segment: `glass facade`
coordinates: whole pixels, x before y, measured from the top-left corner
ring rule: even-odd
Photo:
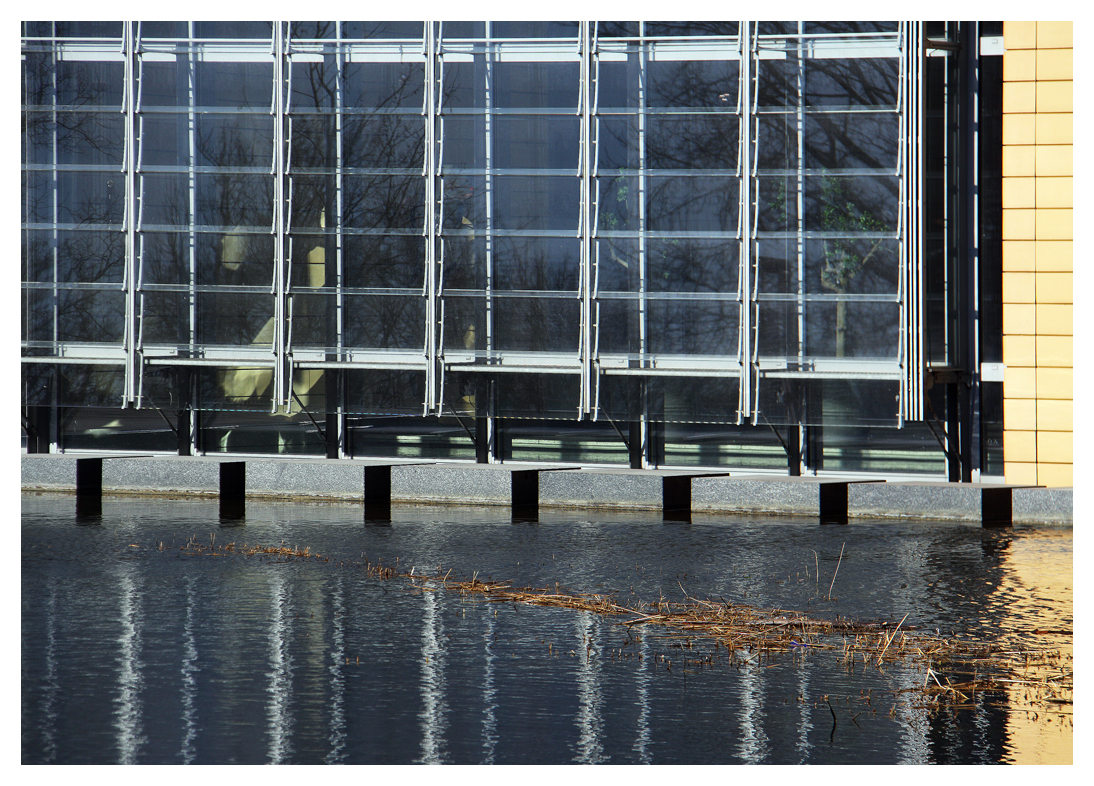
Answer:
[[[97,408],[118,424],[159,411],[164,449],[364,455],[446,455],[455,458],[602,461],[606,463],[826,467],[840,442],[868,443],[880,428],[913,472],[942,472],[946,457],[922,422],[927,414],[922,193],[927,192],[922,24],[887,22],[36,22],[23,24],[23,402],[26,409],[49,408],[60,450],[72,408]]]

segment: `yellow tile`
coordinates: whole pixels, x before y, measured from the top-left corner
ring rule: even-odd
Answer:
[[[1002,173],[1004,177],[1013,177],[1034,176],[1036,172],[1036,146],[1016,146],[1011,145],[1003,147]]]
[[[1056,82],[1036,82],[1036,112],[1073,112],[1073,85],[1071,81],[1058,81]]]
[[[1037,402],[1037,422],[1038,432],[1044,431],[1073,432],[1073,402],[1069,400],[1042,400]],[[1014,460],[1027,460],[1021,458],[1017,458]],[[1019,433],[1033,433],[1031,432],[1015,432]]]
[[[1004,428],[1008,430],[1034,430],[1036,426],[1036,401],[1031,398],[1004,398]]]
[[[1073,239],[1072,209],[1068,208],[1045,208],[1036,209],[1035,226],[1036,238],[1044,240],[1068,240]]]
[[[1036,176],[1073,176],[1073,147],[1069,145],[1036,145],[1035,150],[1035,158]]]
[[[1037,112],[1037,104],[1036,83],[1030,82],[1005,82],[1003,86],[1003,114],[1014,112]]]
[[[1003,362],[1008,367],[1033,367],[1038,365],[1038,361],[1036,337],[1031,335],[1015,335],[1003,334]]]
[[[1036,310],[1036,331],[1038,335],[1073,336],[1073,306],[1061,304],[1038,304],[1034,306]]]
[[[1035,375],[1036,381],[1037,399],[1073,399],[1072,390],[1073,370],[1069,368],[1038,368]]]
[[[1002,205],[1004,209],[1036,207],[1036,178],[1022,177],[1005,177],[1002,181]],[[1032,118],[1034,116],[1024,115],[1017,115],[1012,117]]]
[[[1029,271],[1036,270],[1036,253],[1037,243],[1023,240],[1009,240],[1003,242],[1003,271]]]
[[[1004,272],[1002,276],[1002,291],[1004,304],[1023,303],[1036,303],[1036,273],[1020,272]]]
[[[1034,114],[1022,113],[1012,113],[1003,115],[1003,145],[1018,145],[1035,144],[1037,140],[1036,135],[1037,125],[1036,120],[1038,116]]]
[[[1073,349],[1074,339],[1070,336],[1038,336],[1034,338],[1036,365],[1043,367],[1073,367]],[[1025,355],[1020,355],[1017,351],[1026,349],[1025,345],[1017,344],[1015,348],[1015,357],[1024,359]],[[1005,363],[1008,336],[1003,336],[1004,358]],[[1014,340],[1030,338],[1031,337],[1013,337]]]
[[[1073,179],[1069,177],[1042,177],[1035,179],[1035,203],[1038,208],[1073,208]],[[1024,180],[1020,178],[1008,178],[1016,180]],[[1006,181],[1004,179],[1004,194]],[[1005,196],[1003,205],[1006,205]]]
[[[1037,272],[1036,277],[1036,302],[1040,304],[1073,304],[1073,274],[1065,272]]]
[[[1023,463],[1011,462],[1004,460],[1004,468],[1005,480],[1007,484],[1022,485],[1037,485],[1037,465],[1033,463]]]
[[[1036,23],[1036,46],[1040,48],[1073,48],[1073,21],[1041,21]]]
[[[1019,21],[1017,22],[1004,22],[1004,44],[1007,51],[1018,49],[1035,49],[1037,45],[1037,21]]]
[[[1073,463],[1073,437],[1071,432],[1037,431],[1037,458],[1039,464],[1050,463]]]
[[[1007,335],[1037,335],[1037,313],[1035,304],[1017,304],[1003,303],[1003,332]]]
[[[1039,49],[1036,53],[1036,73],[1038,81],[1055,80],[1071,80],[1073,76],[1073,62],[1072,49]]]
[[[1046,240],[1040,240],[1035,243],[1035,266],[1038,271],[1073,271],[1073,242],[1069,240],[1056,241]]]
[[[1003,240],[1024,240],[1036,239],[1036,211],[1032,209],[1003,209]]]
[[[1039,464],[1037,468],[1037,484],[1048,487],[1073,487],[1073,464],[1049,464]]]
[[[1004,430],[1004,456],[1006,461],[1037,462],[1037,432],[1033,431],[1008,430]]]
[[[1020,398],[1035,399],[1037,388],[1037,369],[1013,367],[1007,367],[1004,372],[1004,398]]]
[[[1008,48],[1004,55],[1003,64],[1003,82],[1028,81],[1037,79],[1037,51],[1032,49],[1024,50],[1012,50]]]
[[[1073,144],[1073,113],[1040,113],[1035,116],[1035,127],[1036,139],[1039,144]],[[1025,115],[1014,115],[1014,117],[1022,117]]]

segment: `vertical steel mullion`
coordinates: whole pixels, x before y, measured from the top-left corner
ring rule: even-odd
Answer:
[[[740,45],[741,137],[739,146],[740,192],[739,208],[741,212],[740,269],[742,298],[741,309],[741,332],[742,350],[740,358],[740,375],[738,424],[747,416],[755,423],[752,396],[753,365],[752,360],[752,312],[754,301],[752,290],[752,227],[751,212],[752,190],[752,174],[750,141],[752,117],[751,78],[753,53],[751,22],[744,21],[738,26],[741,33]]]
[[[591,105],[593,56],[590,45],[589,22],[583,20],[580,24],[578,49],[580,55],[578,108],[580,125],[579,138],[580,151],[579,170],[579,222],[581,246],[580,251],[580,340],[579,355],[581,363],[579,416],[590,416],[593,410],[592,393],[593,356],[592,336],[593,318],[592,285],[593,243],[592,208],[594,184],[592,180],[592,118]]]
[[[796,121],[797,166],[796,191],[796,245],[798,290],[797,315],[798,339],[798,356],[799,368],[803,367],[806,351],[805,252],[805,242],[804,238],[805,224],[804,135],[805,72],[804,23],[799,20],[798,25],[799,36],[797,41],[798,73]]]
[[[492,41],[492,22],[486,21],[484,117],[485,149],[485,177],[484,190],[485,204],[484,255],[485,291],[485,349],[490,353],[494,348],[495,343],[494,330],[494,312],[493,227],[494,212],[493,207],[494,201],[493,152],[494,132],[492,115],[494,96],[494,49],[495,45]]]
[[[429,21],[426,28],[425,99],[424,107],[425,139],[425,157],[424,166],[426,177],[425,187],[426,209],[425,278],[424,287],[426,322],[424,354],[426,362],[425,391],[423,405],[423,416],[432,413],[440,414],[442,404],[439,386],[438,355],[437,346],[439,323],[438,293],[437,231],[439,207],[437,197],[438,172],[437,125],[437,103],[436,88],[438,73],[443,66],[434,22]]]
[[[187,155],[188,265],[188,355],[192,356],[196,353],[197,337],[197,235],[195,227],[196,217],[197,186],[196,167],[196,128],[197,116],[196,109],[197,59],[193,42],[194,22],[190,21],[188,25],[186,89],[187,93]]]
[[[274,412],[288,407],[289,402],[286,345],[286,331],[285,228],[286,218],[285,214],[284,87],[284,30],[282,21],[276,21],[273,37],[274,61],[274,92],[271,110],[274,124],[274,208],[273,223],[274,245],[274,325],[272,350],[275,362],[273,385],[272,408]]]
[[[136,165],[135,146],[135,107],[136,78],[134,68],[136,62],[134,22],[123,22],[123,51],[125,56],[124,75],[124,110],[125,114],[123,171],[125,179],[125,258],[124,281],[125,311],[124,347],[125,355],[124,389],[122,406],[127,407],[136,403],[137,378],[139,373],[137,358],[136,283],[136,218],[135,169]]]

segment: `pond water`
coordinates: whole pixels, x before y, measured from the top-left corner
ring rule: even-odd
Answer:
[[[944,522],[860,522],[819,526],[815,520],[695,515],[690,522],[667,523],[657,515],[542,510],[537,521],[514,521],[507,509],[394,506],[387,522],[364,521],[359,505],[249,502],[244,520],[221,520],[216,501],[104,498],[101,516],[77,516],[72,495],[22,496],[21,677],[22,763],[671,763],[1071,763],[1072,704],[1031,702],[1020,687],[977,692],[961,709],[924,707],[912,690],[928,679],[925,663],[846,666],[834,651],[800,649],[743,661],[702,636],[688,638],[583,610],[483,602],[482,598],[368,574],[366,564],[531,587],[614,595],[624,604],[700,598],[801,611],[817,617],[898,622],[924,629],[1072,652],[1072,531],[1068,528],[991,528]],[[194,543],[305,547],[321,560],[193,553]]]

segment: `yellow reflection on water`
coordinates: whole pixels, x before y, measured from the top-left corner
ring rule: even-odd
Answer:
[[[1011,541],[1006,552],[1003,579],[997,591],[1008,612],[1002,622],[1005,639],[1028,648],[1042,649],[1056,653],[1033,659],[1015,677],[1022,682],[1008,686],[1007,762],[1018,764],[1071,764],[1073,760],[1073,698],[1071,671],[1073,667],[1073,587],[1072,530],[1046,530],[1022,534]],[[1060,687],[1066,681],[1068,688]]]

